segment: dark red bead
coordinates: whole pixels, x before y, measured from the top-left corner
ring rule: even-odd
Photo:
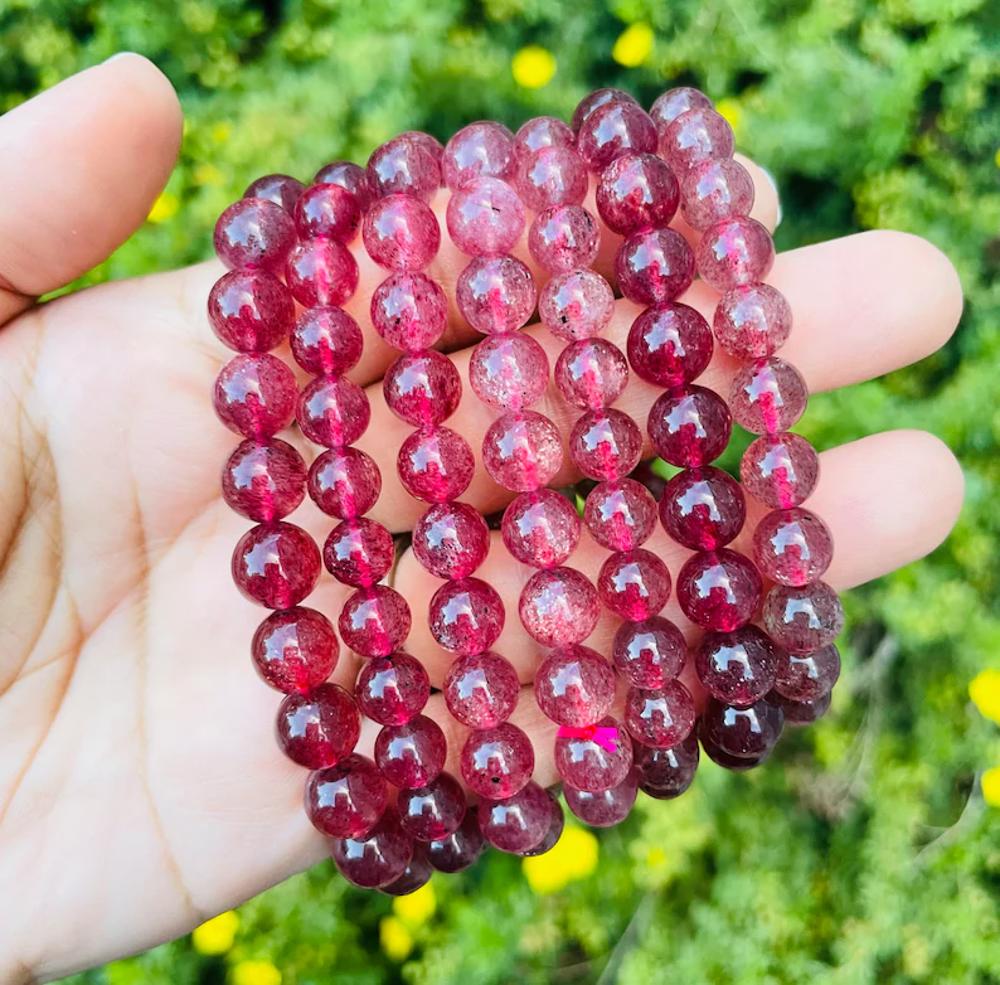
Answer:
[[[774,585],[765,596],[762,613],[765,627],[774,641],[791,653],[811,653],[833,642],[843,628],[844,614],[837,592],[824,582],[817,581],[802,587]]]
[[[415,555],[426,570],[437,577],[454,580],[463,578],[473,573],[484,562],[489,550],[489,530],[480,512],[467,504],[457,502],[434,504],[418,520],[412,535],[412,548]]]
[[[675,300],[690,286],[694,277],[695,266],[693,252],[682,235],[671,229],[654,229],[635,233],[623,242],[616,255],[615,268],[619,289],[627,299],[643,305],[661,304]]]
[[[565,822],[564,814],[553,790],[545,790],[546,797],[548,798],[550,810],[550,817],[549,826],[546,832],[538,843],[529,848],[520,850],[514,853],[525,858],[535,857],[546,853],[554,847],[563,833]]]
[[[655,153],[657,145],[657,133],[653,121],[636,103],[617,99],[612,99],[603,105],[591,110],[579,126],[577,137],[577,150],[593,172],[599,173],[618,157],[626,152]]]
[[[386,586],[376,585],[355,591],[344,604],[338,623],[341,639],[353,651],[365,657],[385,656],[398,649],[408,634],[411,626],[411,613],[405,600],[398,592]]]
[[[477,578],[468,577],[460,580],[446,582],[432,596],[427,617],[431,632],[438,644],[447,650],[460,655],[479,653],[490,648],[499,636],[505,622],[504,607],[501,597],[489,584]]]
[[[667,462],[682,468],[693,468],[707,464],[722,454],[728,443],[732,427],[731,416],[725,401],[712,391],[703,387],[694,385],[662,394],[653,405],[649,413],[647,425],[649,436],[657,453]]]
[[[295,299],[301,304],[308,307],[320,305],[340,305],[353,295],[357,287],[359,276],[358,266],[351,251],[338,241],[328,238],[317,238],[301,242],[289,252],[285,269],[286,281]]]
[[[290,338],[292,354],[298,364],[310,374],[334,376],[345,373],[357,364],[363,352],[363,335],[356,321],[343,309],[335,307],[312,307],[304,310],[294,324]]]
[[[297,391],[294,374],[283,361],[267,353],[236,355],[220,372],[215,383],[213,398],[214,407],[219,418],[229,429],[246,437],[261,440],[271,437],[290,423],[294,414]]]
[[[728,474],[712,466],[683,470],[667,482],[659,506],[659,517],[664,529],[678,543],[693,550],[713,550],[726,545],[738,535],[744,524],[746,512],[745,500],[739,484]]]
[[[682,86],[669,89],[660,95],[653,103],[649,112],[660,133],[682,113],[690,109],[701,108],[711,110],[715,109],[712,102],[704,93],[693,87]]]
[[[705,629],[723,632],[732,631],[748,623],[755,613],[761,596],[762,584],[760,576],[752,562],[742,555],[723,547],[716,551],[695,553],[683,566],[677,576],[676,587],[677,599],[686,616],[693,622]]]
[[[276,732],[279,745],[291,760],[309,769],[319,769],[335,765],[352,752],[360,735],[360,717],[354,700],[343,688],[331,683],[323,683],[307,692],[289,694],[283,699],[278,712]]]
[[[393,808],[388,808],[372,829],[364,835],[353,838],[339,839],[331,841],[331,855],[339,871],[348,881],[357,886],[370,889],[389,885],[403,876],[411,862],[414,850],[413,841],[401,828],[398,816]]]
[[[305,811],[313,825],[325,836],[339,838],[362,837],[374,827],[383,813],[388,802],[388,787],[370,759],[353,753],[334,766],[311,773],[306,783],[305,798]]]
[[[440,424],[454,412],[461,398],[462,386],[458,371],[449,358],[433,350],[405,354],[390,365],[383,378],[383,391],[387,405],[402,420],[417,427]]]
[[[654,530],[656,521],[656,503],[651,493],[637,481],[625,478],[614,482],[601,482],[588,493],[584,509],[584,520],[594,540],[609,550],[633,550],[645,542]]]
[[[329,237],[346,244],[356,236],[361,220],[361,211],[356,196],[340,185],[329,183],[318,183],[305,190],[298,199],[294,213],[297,230],[300,237]]]
[[[445,838],[429,842],[424,847],[429,863],[438,871],[449,873],[459,872],[469,867],[481,856],[485,847],[485,843],[479,828],[478,815],[476,809],[468,809],[460,827],[453,833]]]
[[[764,632],[753,626],[745,626],[732,632],[706,634],[695,650],[695,668],[700,681],[709,693],[721,702],[741,707],[749,706],[765,696],[774,685],[776,674],[787,657]]]
[[[651,690],[631,688],[627,696],[624,717],[624,724],[633,737],[644,745],[656,748],[670,748],[683,741],[693,728],[696,716],[694,701],[689,691],[679,680],[667,680],[661,688]]]
[[[534,783],[529,783],[515,794],[503,799],[481,799],[478,809],[478,817],[480,828],[485,839],[499,850],[510,853],[521,853],[536,847],[545,837],[553,822],[552,802],[544,789]]]
[[[773,692],[769,700],[780,707],[784,715],[784,723],[790,726],[799,727],[812,724],[828,712],[831,702],[831,693],[827,693],[809,701],[795,701],[784,696],[777,692]]]
[[[385,895],[394,897],[410,895],[427,884],[434,872],[423,848],[424,843],[414,843],[413,852],[410,862],[399,877],[387,885],[379,887],[378,891]]]
[[[597,579],[597,588],[602,600],[609,609],[621,618],[634,621],[647,619],[658,614],[669,598],[671,586],[670,573],[661,559],[651,552],[640,548],[630,551],[612,553],[603,563]]]
[[[472,451],[465,439],[455,431],[441,425],[416,430],[401,444],[397,459],[397,469],[401,483],[410,495],[425,502],[440,503],[456,499],[468,488],[474,474],[475,462]]]
[[[222,487],[224,500],[234,511],[256,522],[267,522],[281,519],[296,509],[305,496],[306,466],[300,454],[289,444],[276,438],[264,443],[246,440],[237,447],[225,464],[222,476]]]
[[[520,693],[520,687],[517,672],[507,659],[489,650],[480,653],[463,656],[453,662],[444,680],[442,689],[448,710],[456,720],[473,729],[491,729],[507,720],[516,706]]]
[[[708,323],[700,313],[690,306],[674,302],[648,307],[637,317],[630,328],[627,344],[628,360],[637,375],[648,382],[664,387],[674,388],[687,384],[698,378],[709,365],[713,352],[713,336]]]
[[[283,174],[270,174],[258,178],[248,186],[243,195],[244,198],[253,198],[266,199],[281,207],[289,214],[293,213],[296,202],[305,189],[304,184],[293,177]]]
[[[783,697],[794,702],[815,702],[829,694],[839,678],[841,667],[839,651],[835,645],[829,644],[809,654],[789,654],[787,661],[780,662],[774,689]]]
[[[325,682],[336,666],[339,652],[339,644],[331,623],[318,611],[301,606],[271,613],[260,625],[253,636],[251,651],[254,666],[261,678],[270,686],[286,693],[306,691]]]
[[[375,739],[375,760],[384,777],[389,783],[402,789],[425,787],[441,774],[445,761],[447,749],[446,738],[440,727],[431,719],[421,714],[403,725],[384,726]]]
[[[370,408],[367,396],[362,388],[344,377],[318,377],[306,385],[299,397],[296,417],[300,428],[307,438],[326,447],[341,447],[353,444],[366,431],[370,418]]]
[[[683,741],[668,749],[658,749],[634,743],[634,761],[640,789],[650,797],[660,800],[673,799],[682,794],[690,787],[699,763],[700,755],[698,742],[693,730]]]
[[[229,271],[218,280],[210,292],[208,303],[209,320],[216,335],[225,345],[240,352],[262,352],[276,348],[287,338],[294,319],[294,304],[290,293],[277,277],[263,269],[242,269]]]
[[[615,635],[612,648],[612,654],[616,670],[634,687],[648,689],[658,689],[677,676],[683,667],[687,654],[687,648],[683,634],[674,623],[658,615],[642,621],[623,623]]]
[[[569,785],[563,785],[563,795],[569,808],[574,815],[592,827],[612,827],[624,820],[630,813],[636,799],[638,789],[636,772],[632,770],[618,786],[596,793],[577,790]]]
[[[397,808],[402,828],[414,838],[421,841],[432,841],[447,837],[459,829],[466,812],[466,799],[462,787],[450,774],[443,772],[425,786],[400,790],[397,799]]]
[[[427,200],[441,185],[440,155],[430,143],[429,135],[410,133],[400,135],[377,148],[370,157],[368,163],[368,175],[370,184],[376,196],[384,196],[396,193],[409,194]]]
[[[534,683],[535,697],[539,707],[546,716],[560,725],[573,726],[589,725],[603,718],[610,709],[615,697],[615,677],[610,665],[599,653],[586,646],[570,645],[554,649],[537,670]]]
[[[365,716],[382,725],[402,725],[412,720],[425,706],[430,694],[430,686],[428,674],[421,663],[405,651],[396,651],[388,656],[372,658],[366,661],[359,672],[355,687],[355,696],[360,709]]]
[[[619,156],[601,172],[596,189],[596,204],[598,212],[608,227],[616,233],[627,235],[639,230],[668,225],[676,212],[679,200],[678,182],[665,162],[653,153],[629,153]]]
[[[596,723],[597,727],[610,730],[614,733],[609,742],[610,748],[597,741],[597,737],[584,737],[580,735],[557,735],[554,753],[556,767],[563,781],[579,790],[596,793],[618,785],[624,780],[632,766],[632,744],[628,733],[614,718],[608,717]]]
[[[341,583],[355,587],[368,587],[382,580],[392,566],[395,555],[394,542],[391,533],[381,524],[364,516],[343,521],[332,530],[324,544],[323,557],[327,569]]]
[[[784,724],[782,710],[763,698],[746,708],[737,708],[710,698],[702,712],[701,723],[702,737],[705,742],[729,756],[737,758],[756,758],[766,756],[778,741]]]
[[[318,171],[314,179],[314,183],[325,183],[339,185],[354,195],[362,212],[367,209],[374,195],[374,191],[366,169],[352,162],[346,161],[337,161],[326,165]]]
[[[300,603],[312,590],[318,578],[321,567],[319,549],[308,533],[296,526],[285,522],[256,525],[239,540],[233,553],[231,565],[233,579],[239,589],[248,598],[272,609],[287,609]]]
[[[534,750],[530,739],[521,729],[509,722],[503,722],[495,727],[471,732],[467,738],[460,755],[460,767],[463,778],[470,789],[481,797],[493,800],[514,796],[529,783],[534,767]]]
[[[254,198],[243,198],[229,206],[218,219],[214,232],[214,244],[217,255],[227,267],[233,269],[249,267],[280,271],[289,252],[295,244],[295,228],[292,219],[282,207],[266,199]]]
[[[323,512],[341,519],[353,518],[367,513],[378,499],[381,489],[381,475],[377,465],[371,457],[356,448],[348,448],[326,450],[315,459],[308,475],[307,486],[311,498]]]
[[[625,102],[637,105],[636,101],[632,95],[620,89],[607,87],[594,90],[582,99],[574,110],[571,126],[574,132],[578,132],[583,123],[594,113],[603,106],[611,102]]]

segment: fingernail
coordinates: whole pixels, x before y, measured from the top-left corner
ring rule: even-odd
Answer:
[[[773,174],[765,167],[758,165],[774,191],[777,205],[776,210],[775,229],[779,226],[782,220],[783,213],[779,188],[776,180]]]
[[[106,65],[118,60],[133,57],[138,58],[145,58],[140,54],[133,51],[121,51],[111,56],[102,63]]]

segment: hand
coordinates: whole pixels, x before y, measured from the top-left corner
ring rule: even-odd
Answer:
[[[219,499],[218,470],[238,439],[215,421],[208,398],[213,378],[228,356],[205,322],[205,298],[222,268],[216,263],[98,287],[40,306],[31,301],[98,263],[139,225],[173,165],[180,132],[179,108],[167,81],[146,61],[129,55],[83,73],[0,119],[0,182],[7,204],[0,219],[0,407],[5,426],[0,447],[0,701],[0,979],[11,981],[56,977],[170,939],[324,856],[324,845],[301,811],[304,771],[282,758],[271,735],[278,696],[257,680],[248,658],[249,639],[265,612],[242,599],[228,578],[229,553],[246,524]],[[797,324],[784,355],[802,370],[814,392],[845,386],[909,365],[944,344],[962,309],[960,287],[949,261],[920,238],[873,231],[780,255],[770,279],[790,300]],[[827,579],[842,590],[880,576],[933,550],[953,525],[962,497],[962,474],[947,447],[923,432],[896,430],[824,452],[821,484],[809,503],[831,526],[838,549]],[[480,574],[503,594],[509,619],[496,648],[514,662],[526,687],[514,719],[533,736],[542,784],[556,780],[550,754],[554,729],[536,709],[529,687],[539,650],[517,624],[516,599],[528,573],[496,545]],[[395,451],[408,429],[386,410],[379,381],[393,353],[369,330],[364,359],[352,376],[368,386],[374,419],[361,444],[381,465],[385,486],[374,516],[397,530],[407,530],[421,510],[395,480]],[[423,660],[439,685],[450,658],[434,644],[422,615],[437,583],[407,553],[394,577],[415,615],[408,648]],[[491,416],[468,392],[451,424],[476,448]],[[480,471],[464,499],[489,512],[502,507],[506,495]],[[363,326],[380,271],[362,259],[362,281],[349,308]],[[657,391],[633,378],[619,404],[641,423]],[[446,239],[433,271],[451,295],[464,260]],[[335,618],[346,591],[326,575],[309,602]],[[465,375],[473,336],[453,317],[446,344]],[[778,202],[770,185],[757,168],[757,217],[772,226]],[[321,541],[332,523],[307,502],[293,517]],[[594,576],[604,553],[585,537],[571,563]],[[620,300],[608,334],[621,345],[638,308]],[[676,574],[684,553],[659,530],[650,545]],[[567,432],[574,414],[551,389],[543,409]],[[459,749],[458,730],[435,695],[427,710],[449,733],[450,749]],[[707,385],[720,389],[735,367],[720,354],[706,374]],[[343,652],[334,679],[350,688],[359,662]],[[616,624],[604,617],[589,643],[606,652]],[[697,284],[684,300],[709,313],[714,298]],[[532,327],[554,362],[559,344]],[[666,613],[693,634],[672,602]],[[368,728],[360,745],[369,752],[375,729]],[[575,479],[568,467],[557,482]]]

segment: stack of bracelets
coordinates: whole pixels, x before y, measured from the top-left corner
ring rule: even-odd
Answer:
[[[622,90],[600,89],[579,103],[571,125],[547,116],[527,121],[515,135],[499,123],[472,123],[443,146],[426,133],[406,132],[375,150],[366,168],[340,161],[322,168],[309,188],[284,174],[262,177],[222,214],[214,247],[228,270],[210,292],[209,319],[218,337],[238,353],[217,377],[213,403],[223,423],[244,438],[223,468],[223,495],[233,510],[257,524],[236,544],[231,573],[243,595],[272,610],[253,635],[251,657],[263,681],[284,694],[277,717],[277,740],[289,759],[306,768],[305,809],[343,875],[356,885],[403,895],[424,884],[434,869],[453,873],[473,864],[487,844],[517,855],[540,854],[557,842],[564,819],[557,797],[532,780],[536,759],[529,735],[509,720],[520,694],[518,672],[494,646],[507,619],[500,594],[475,574],[490,550],[490,528],[478,509],[461,501],[475,474],[476,456],[465,438],[445,425],[462,398],[461,375],[437,349],[449,317],[449,298],[427,271],[441,244],[441,228],[428,200],[447,185],[446,232],[467,260],[453,299],[466,324],[482,335],[468,364],[471,388],[495,418],[482,437],[481,460],[490,477],[513,496],[498,523],[510,557],[535,569],[517,602],[520,623],[542,650],[533,679],[537,707],[558,726],[553,757],[569,810],[589,825],[612,826],[627,817],[640,790],[657,799],[675,798],[690,786],[702,751],[727,769],[748,770],[769,756],[785,724],[807,724],[826,712],[841,664],[833,642],[844,622],[839,598],[821,579],[832,558],[832,537],[821,519],[801,506],[818,481],[818,453],[790,429],[805,411],[808,390],[798,370],[775,355],[791,333],[791,309],[765,280],[775,257],[770,233],[751,217],[753,180],[733,156],[733,132],[700,91],[676,87],[660,96],[647,113]],[[407,601],[386,583],[397,549],[389,529],[366,516],[380,496],[382,480],[376,461],[354,446],[371,418],[366,393],[346,375],[362,358],[365,332],[342,306],[358,288],[357,240],[385,276],[371,296],[370,325],[399,354],[383,377],[386,405],[413,429],[396,456],[399,484],[427,507],[412,529],[412,553],[441,582],[425,615],[432,636],[454,659],[442,684],[462,782],[445,771],[446,731],[422,712],[432,690],[424,665],[403,649],[413,619]],[[656,499],[634,476],[645,445],[640,426],[613,404],[626,387],[629,371],[662,390],[647,418],[650,447],[677,471]],[[341,646],[330,619],[303,605],[323,567],[352,591],[338,616],[340,642],[364,660],[353,695],[329,681]],[[644,547],[657,520],[690,555],[675,577],[678,607],[701,634],[691,652],[680,628],[660,614],[671,594],[671,576],[661,557]],[[601,335],[616,309],[613,288],[594,268],[604,229],[615,235],[614,276],[619,294],[644,308],[630,327],[625,353]],[[550,385],[548,356],[536,339],[520,331],[534,313],[563,346],[550,379],[577,417],[568,435],[535,408]],[[321,550],[305,530],[285,521],[307,493],[335,523]],[[717,347],[740,363],[726,399],[697,383]],[[741,483],[711,464],[728,445],[733,420],[756,436],[741,458]],[[678,301],[696,275],[721,295],[711,323]],[[584,528],[606,555],[595,584],[569,562]],[[549,487],[564,467],[564,449],[589,490],[579,511],[571,497]],[[608,655],[586,646],[603,606],[621,622]],[[731,548],[747,517],[743,489],[766,508],[749,539],[753,559]],[[275,436],[292,423],[321,450],[309,469],[297,448]],[[363,715],[379,725],[372,759],[357,753]],[[300,389],[290,365],[270,353],[283,346],[310,380]],[[513,253],[527,229],[527,250],[544,283]],[[672,226],[678,211],[697,247]],[[700,708],[681,676],[706,692]],[[583,206],[593,180],[597,216]]]

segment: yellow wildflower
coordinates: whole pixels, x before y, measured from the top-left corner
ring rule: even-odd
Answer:
[[[664,867],[667,861],[667,856],[663,848],[658,846],[654,846],[649,849],[646,856],[646,866],[650,869],[658,869]]]
[[[982,774],[981,781],[981,786],[984,798],[987,804],[994,807],[1000,807],[1000,765],[987,770]]]
[[[230,136],[232,128],[231,124],[227,121],[221,121],[214,124],[211,130],[211,135],[213,140],[218,143],[225,142]]]
[[[734,131],[738,131],[743,117],[743,110],[741,105],[738,100],[730,97],[726,97],[719,100],[716,104],[716,111],[726,119]]]
[[[994,162],[997,167],[1000,168],[1000,148],[998,148],[995,153],[994,158]]]
[[[232,985],[281,985],[282,977],[280,970],[267,960],[243,960],[234,965],[230,971],[229,979]]]
[[[554,55],[546,49],[537,45],[530,45],[520,49],[513,57],[511,64],[512,74],[517,84],[528,89],[536,89],[544,87],[551,81],[557,71],[557,63]]]
[[[988,669],[980,672],[970,683],[969,690],[970,698],[983,716],[995,722],[1000,725],[1000,670],[994,669]]]
[[[152,223],[162,223],[168,220],[178,212],[180,202],[177,196],[168,191],[164,191],[158,197],[153,204],[147,216],[147,220]]]
[[[522,869],[531,889],[538,894],[547,894],[559,891],[570,882],[585,878],[594,872],[598,863],[599,845],[596,837],[589,830],[568,825],[552,850],[542,855],[527,858],[522,861]]]
[[[637,22],[629,26],[619,35],[612,49],[612,58],[618,63],[629,68],[641,66],[651,55],[655,39],[654,31],[647,23]]]
[[[386,916],[379,923],[379,936],[382,949],[389,958],[396,962],[402,962],[412,951],[414,944],[412,935],[402,920],[395,916]]]
[[[222,955],[231,949],[239,923],[239,916],[234,911],[226,911],[198,926],[192,933],[192,943],[195,950],[204,955]]]
[[[203,162],[195,166],[193,174],[194,183],[198,185],[204,185],[219,186],[224,183],[224,176],[221,170],[213,164],[207,162]]]
[[[408,895],[396,897],[393,902],[392,907],[396,916],[410,927],[417,927],[427,922],[433,915],[436,910],[436,897],[432,883],[428,883]]]

